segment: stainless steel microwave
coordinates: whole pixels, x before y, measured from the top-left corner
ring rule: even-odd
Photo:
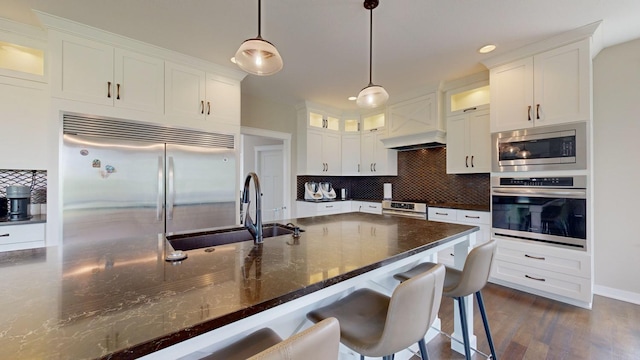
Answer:
[[[570,124],[540,127],[492,134],[492,172],[501,172],[542,171],[551,170],[583,170],[587,168],[587,145],[586,122]]]

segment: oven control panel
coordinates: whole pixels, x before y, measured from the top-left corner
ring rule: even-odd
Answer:
[[[540,177],[538,178],[500,178],[499,185],[502,186],[524,186],[528,187],[541,186],[568,187],[574,187],[574,177]]]

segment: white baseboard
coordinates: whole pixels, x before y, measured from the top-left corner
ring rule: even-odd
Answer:
[[[594,285],[594,294],[595,294],[627,302],[640,305],[640,293],[636,293],[613,288],[600,285]]]

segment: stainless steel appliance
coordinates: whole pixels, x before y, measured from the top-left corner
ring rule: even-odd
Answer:
[[[31,218],[29,212],[29,208],[31,193],[31,188],[27,186],[15,185],[6,187],[7,198],[9,199],[8,221],[16,221],[27,220]]]
[[[402,201],[382,200],[382,214],[387,215],[400,216],[413,218],[427,220],[427,205],[424,203],[406,201]]]
[[[492,193],[492,237],[524,240],[557,245],[570,248],[586,249],[587,229],[587,223],[586,176],[518,178],[504,177],[491,177]]]
[[[496,133],[492,134],[492,172],[498,172],[565,170],[586,170],[587,143],[586,122],[566,125],[551,126]]]
[[[63,241],[84,241],[106,239],[127,239],[122,243],[160,234],[235,224],[238,187],[233,135],[214,134],[106,119],[99,119],[65,115],[63,147],[61,159],[63,183]]]

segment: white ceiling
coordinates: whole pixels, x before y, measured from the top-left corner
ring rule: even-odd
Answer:
[[[453,80],[485,69],[479,62],[484,58],[475,50],[488,43],[496,43],[498,47],[494,54],[504,53],[527,44],[603,19],[604,47],[640,37],[640,0],[380,0],[380,5],[374,11],[373,82],[385,87],[392,96],[422,89],[436,89],[440,81]],[[347,96],[355,95],[368,84],[369,12],[363,8],[363,0],[264,0],[262,6],[262,37],[276,45],[284,60],[284,70],[270,77],[247,76],[242,83],[243,93],[291,104],[307,100],[346,110],[356,109],[354,102],[348,101]],[[39,26],[37,18],[29,9],[35,9],[226,66],[235,67],[229,60],[243,40],[257,36],[257,0],[0,0],[0,17]]]

